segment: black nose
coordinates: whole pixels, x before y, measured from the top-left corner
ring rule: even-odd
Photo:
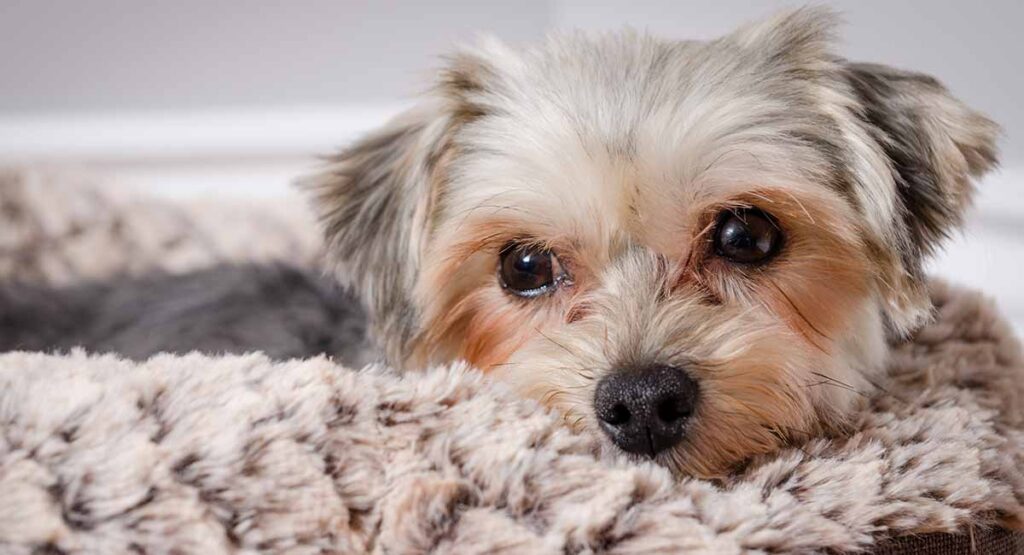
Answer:
[[[625,370],[603,378],[597,385],[595,396],[595,409],[601,426],[617,446],[626,452],[652,456],[679,443],[684,434],[685,423],[692,413],[697,400],[698,384],[682,369],[665,365],[653,365],[638,369]]]

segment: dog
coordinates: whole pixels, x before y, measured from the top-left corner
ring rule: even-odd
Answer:
[[[961,223],[977,178],[996,165],[997,125],[958,101],[935,78],[879,65],[851,62],[831,53],[836,15],[820,8],[805,8],[773,17],[707,42],[662,40],[634,32],[560,36],[523,51],[491,39],[453,55],[423,102],[329,160],[323,170],[305,181],[319,213],[335,273],[365,302],[371,330],[390,364],[408,370],[461,359],[561,413],[570,428],[597,434],[608,447],[634,458],[651,459],[683,475],[719,477],[751,458],[813,435],[842,433],[852,414],[883,380],[887,342],[908,335],[930,316],[923,263]]]

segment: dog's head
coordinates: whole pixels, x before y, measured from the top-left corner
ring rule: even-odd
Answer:
[[[368,303],[375,332],[391,363],[407,367],[463,358],[562,412],[572,427],[602,431],[623,451],[649,456],[682,472],[713,476],[749,455],[770,451],[786,441],[839,426],[881,369],[886,336],[906,333],[930,314],[921,262],[959,222],[971,196],[971,180],[994,165],[996,126],[955,99],[934,78],[881,66],[851,63],[828,52],[833,16],[820,10],[799,10],[707,42],[665,41],[634,33],[557,37],[534,49],[516,53],[494,42],[453,57],[429,100],[343,152],[311,183],[340,276]]]

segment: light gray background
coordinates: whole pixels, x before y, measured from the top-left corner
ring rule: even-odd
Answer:
[[[15,111],[160,109],[311,104],[374,103],[410,95],[427,82],[427,72],[454,41],[472,37],[475,30],[494,30],[512,40],[535,39],[550,22],[551,7],[541,0],[517,0],[513,2],[456,2],[315,0],[0,0],[0,72],[4,83],[0,90],[0,111]]]
[[[388,0],[384,1],[320,0],[188,0],[166,1],[112,0],[1,0],[0,5],[0,113],[355,103],[368,104],[405,99],[424,87],[440,56],[456,42],[472,40],[475,32],[491,32],[512,42],[536,39],[551,28],[613,29],[625,24],[670,37],[705,38],[724,33],[741,23],[789,6],[794,2],[739,0],[627,0],[596,2],[577,0],[518,0],[510,2]],[[1022,160],[1024,125],[1024,41],[1020,38],[1024,21],[1024,3],[1019,0],[921,0],[915,1],[847,0],[826,2],[845,14],[841,53],[855,59],[884,62],[933,73],[974,106],[983,109],[1006,126],[1006,159]]]
[[[327,152],[383,120],[429,85],[431,72],[456,43],[472,41],[477,32],[488,32],[514,43],[536,40],[548,31],[563,28],[614,29],[626,24],[668,37],[707,38],[728,32],[739,24],[800,3],[744,0],[621,0],[597,2],[578,0],[518,0],[510,2],[388,0],[384,1],[322,0],[0,0],[0,164],[25,162],[82,166],[168,194],[281,194],[290,180],[314,166],[313,155]],[[985,181],[971,224],[934,267],[936,272],[990,291],[1024,330],[1024,189],[1024,38],[1024,1],[878,0],[825,1],[844,15],[838,52],[852,59],[881,62],[932,73],[969,104],[986,112],[1004,126],[1003,170]]]

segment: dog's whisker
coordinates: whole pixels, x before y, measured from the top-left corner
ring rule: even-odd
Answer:
[[[542,337],[553,344],[557,346],[574,357],[579,355],[564,345],[556,341],[538,328],[535,328],[535,331]]]
[[[803,313],[790,296],[774,280],[769,278],[765,281],[771,285],[774,290],[778,292],[792,309],[795,314],[815,333],[821,337],[829,340],[829,336],[816,327]],[[804,334],[806,339],[815,347],[825,353],[829,352],[825,347],[820,345],[809,336]]]
[[[455,214],[455,216],[461,216],[461,219],[455,230],[456,235],[461,230],[471,214],[481,206],[494,200],[503,195],[508,194],[506,191],[499,191],[487,197],[479,203]]]
[[[852,385],[841,381],[833,377],[817,371],[812,371],[809,373],[822,379],[848,389],[852,391],[857,390]]]
[[[863,397],[870,397],[866,393],[853,389],[845,387],[841,385],[834,383],[826,381],[818,382],[803,385],[803,387],[807,388],[823,386],[828,386],[835,387],[846,390]]]
[[[503,367],[516,366],[522,364],[519,362],[506,362],[502,363],[498,363],[490,364],[489,367],[495,368],[499,367]]]
[[[811,214],[804,205],[792,192],[788,191],[784,191],[784,193],[791,198],[794,202],[803,212],[805,214],[812,225],[817,225],[816,222]]]

